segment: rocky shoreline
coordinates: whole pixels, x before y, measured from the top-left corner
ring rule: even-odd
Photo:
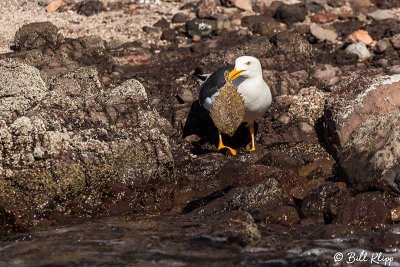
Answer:
[[[147,38],[126,42],[117,42],[97,36],[67,37],[51,22],[29,23],[19,28],[10,44],[13,51],[0,54],[0,229],[5,242],[18,233],[85,221],[92,224],[109,216],[128,216],[138,223],[149,218],[169,228],[176,222],[178,231],[190,224],[202,226],[184,233],[184,244],[189,250],[209,246],[231,250],[254,247],[266,249],[247,262],[255,266],[272,259],[283,259],[281,266],[333,266],[332,249],[325,253],[297,254],[299,261],[279,251],[305,246],[322,239],[342,239],[346,246],[339,249],[359,248],[371,251],[382,251],[400,261],[394,250],[399,247],[400,197],[400,43],[400,6],[396,1],[342,0],[285,2],[217,1],[204,0],[199,2],[173,2],[181,11],[161,18],[154,24],[141,28]],[[237,157],[215,153],[216,131],[211,120],[197,102],[197,91],[203,78],[224,62],[232,62],[238,55],[253,55],[262,61],[264,77],[274,96],[273,106],[258,123],[257,140],[259,150],[251,154],[245,151],[250,138],[242,126],[226,143],[240,150]],[[122,12],[126,17],[140,14],[147,4],[130,1],[55,1],[37,3],[50,14],[75,13],[83,17],[103,16],[109,12]],[[134,227],[113,221],[115,227]],[[156,233],[163,237],[163,229],[157,228]],[[368,240],[369,244],[347,240]]]

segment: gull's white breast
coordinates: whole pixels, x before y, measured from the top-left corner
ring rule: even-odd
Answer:
[[[249,78],[241,80],[239,76],[239,79],[234,80],[233,82],[237,87],[239,92],[243,98],[245,106],[245,115],[243,121],[251,123],[256,119],[262,116],[266,111],[271,104],[272,100],[272,96],[270,90],[268,86],[262,78]]]

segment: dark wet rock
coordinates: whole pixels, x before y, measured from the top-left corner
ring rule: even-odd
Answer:
[[[170,23],[164,18],[162,18],[156,22],[153,26],[154,27],[164,29],[168,29],[170,27]]]
[[[278,21],[288,24],[292,24],[298,22],[303,22],[307,13],[307,11],[306,7],[302,4],[297,4],[289,5],[283,4],[278,7],[274,16],[274,18]]]
[[[265,212],[266,216],[266,221],[277,224],[288,225],[292,225],[298,223],[300,220],[299,215],[296,209],[296,208],[289,206],[283,206],[275,209],[272,209],[268,207]]]
[[[372,78],[362,77],[345,80],[338,84],[337,95],[328,100],[325,112],[326,129],[325,136],[331,151],[338,160],[341,172],[345,179],[361,191],[367,188],[379,188],[399,193],[399,171],[400,165],[398,151],[399,144],[397,134],[398,134],[400,97],[398,97],[399,75]],[[339,97],[339,92],[345,93]]]
[[[168,29],[163,31],[161,36],[161,40],[174,41],[172,40],[176,39],[176,33],[174,29]]]
[[[344,200],[348,194],[344,187],[339,183],[326,182],[313,189],[307,194],[303,200],[301,208],[302,213],[305,217],[314,218],[317,222],[322,223],[329,223],[336,219],[340,210]]]
[[[64,206],[67,200],[78,197],[87,190],[92,190],[93,203],[97,201],[106,185],[112,183],[127,187],[142,187],[156,177],[169,180],[173,177],[173,161],[168,139],[160,130],[160,116],[149,107],[145,88],[137,80],[129,80],[117,87],[110,89],[103,88],[95,69],[87,67],[51,79],[47,88],[35,68],[20,63],[1,61],[3,77],[14,87],[7,86],[4,90],[11,90],[4,99],[0,130],[2,138],[0,145],[2,153],[1,162],[2,183],[1,194],[6,196],[0,204],[11,209],[23,222],[30,224],[35,217],[50,213],[56,206]],[[17,203],[21,207],[17,210],[11,208]]]
[[[213,238],[229,244],[238,244],[242,246],[252,245],[256,245],[261,239],[261,235],[252,217],[248,212],[242,211],[231,211],[222,215],[218,220],[215,224],[207,235]]]
[[[368,192],[359,194],[354,197],[350,197],[345,200],[342,208],[338,216],[337,223],[347,225],[354,225],[361,226],[365,225],[372,226],[387,223],[390,216],[390,211],[386,204],[385,198],[388,197],[379,192]]]
[[[105,11],[104,3],[98,0],[85,0],[79,4],[77,9],[77,13],[81,15],[90,16],[97,14],[103,11]]]
[[[184,23],[189,19],[188,15],[187,15],[184,13],[176,13],[172,18],[172,23]]]
[[[193,19],[186,22],[186,26],[187,34],[191,37],[197,36],[202,37],[210,36],[213,31],[217,29],[217,23],[215,20],[201,19]]]
[[[46,45],[55,47],[63,39],[62,35],[58,34],[58,30],[56,26],[49,22],[39,22],[27,24],[21,27],[17,32],[14,39],[14,44],[13,49],[19,51],[24,51],[42,47]]]
[[[215,0],[202,0],[199,5],[197,9],[197,17],[200,18],[208,18],[212,16],[214,14],[217,4]]]

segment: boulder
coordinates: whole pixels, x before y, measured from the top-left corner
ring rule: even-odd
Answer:
[[[2,109],[0,115],[0,193],[3,197],[0,204],[25,223],[48,213],[57,206],[61,209],[66,201],[89,191],[93,202],[101,201],[102,189],[107,184],[116,184],[133,189],[142,188],[151,180],[168,181],[173,177],[173,160],[169,141],[161,130],[162,118],[150,108],[144,87],[137,80],[129,80],[114,88],[104,88],[95,69],[90,67],[84,67],[72,72],[60,75],[50,80],[46,87],[37,69],[14,61],[0,61],[1,74],[0,78],[1,92],[5,92],[2,98]]]
[[[325,139],[331,152],[336,158],[339,164],[339,171],[346,180],[360,190],[372,188],[377,188],[394,192],[400,193],[400,143],[399,139],[400,83],[400,75],[368,77],[362,77],[345,79],[337,85],[332,97],[328,99],[325,109]]]

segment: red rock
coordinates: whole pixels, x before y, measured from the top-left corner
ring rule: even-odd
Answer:
[[[359,30],[354,32],[348,36],[348,40],[349,40],[354,43],[359,42],[361,42],[365,44],[366,45],[371,45],[375,43],[373,39],[371,37],[367,31],[363,30]]]
[[[330,13],[320,12],[321,13],[317,13],[311,17],[311,21],[315,23],[323,24],[335,21],[336,20],[338,16],[334,13]]]

